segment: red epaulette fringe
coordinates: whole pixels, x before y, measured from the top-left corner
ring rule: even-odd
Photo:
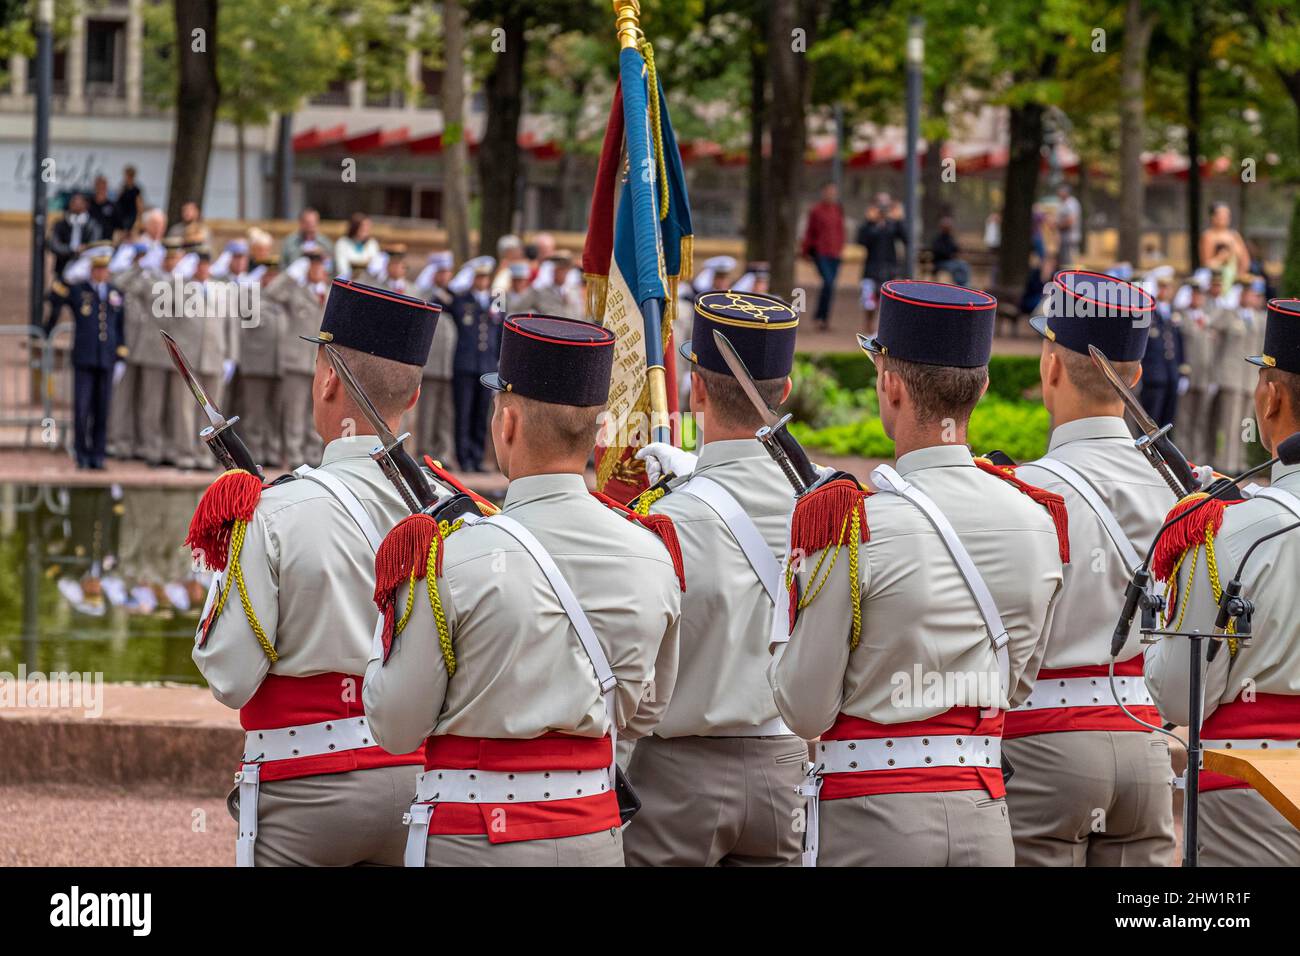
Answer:
[[[790,553],[807,555],[840,543],[841,530],[846,527],[845,518],[856,508],[859,514],[859,542],[867,542],[870,538],[865,503],[867,495],[855,482],[848,479],[835,479],[798,499],[792,516],[790,540]]]
[[[228,561],[231,532],[234,523],[251,521],[261,495],[263,486],[261,479],[245,470],[230,470],[219,476],[203,495],[192,517],[185,543],[193,552],[197,552],[206,566],[213,571],[224,571]]]
[[[1226,508],[1229,503],[1221,499],[1215,499],[1200,508],[1195,515],[1178,521],[1169,527],[1160,537],[1153,551],[1152,570],[1157,580],[1167,581],[1181,556],[1189,549],[1205,542],[1208,530],[1217,534],[1222,524]],[[1166,521],[1186,512],[1209,496],[1202,492],[1187,496],[1177,503],[1167,515]]]
[[[426,577],[429,551],[439,534],[437,522],[429,515],[413,514],[400,521],[386,536],[376,553],[374,602],[384,617],[382,637],[384,660],[388,659],[395,634],[396,611],[395,606],[397,589],[413,579],[420,580]],[[435,576],[441,573],[442,547],[435,556]]]
[[[660,514],[640,515],[601,492],[592,492],[593,497],[630,520],[641,525],[659,537],[669,554],[682,592],[686,591],[683,556],[674,524],[669,516]]]
[[[451,487],[458,492],[468,495],[478,506],[482,514],[492,514],[500,510],[498,506],[469,488],[457,479],[446,469],[441,466],[427,454],[423,459],[426,467],[442,482]]]
[[[1028,483],[1016,476],[1014,466],[1000,466],[981,458],[976,458],[975,462],[980,469],[1011,484],[1047,510],[1056,527],[1060,560],[1065,564],[1070,563],[1070,550],[1068,526],[1068,512],[1064,499],[1061,495]]]

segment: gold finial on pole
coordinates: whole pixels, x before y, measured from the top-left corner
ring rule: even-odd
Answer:
[[[640,9],[638,0],[613,0],[613,6],[616,16],[616,27],[621,49],[636,48],[644,34],[641,29],[639,21]]]

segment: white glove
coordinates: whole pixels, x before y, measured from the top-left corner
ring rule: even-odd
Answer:
[[[225,359],[222,363],[223,384],[229,384],[233,377],[236,369],[237,364],[234,359]]]
[[[1186,376],[1181,376],[1178,381],[1177,388],[1177,395],[1181,397],[1187,393],[1190,387],[1190,379]]]
[[[694,470],[698,456],[663,442],[653,442],[638,451],[634,457],[645,462],[647,475],[651,484],[656,483],[663,474],[672,474],[680,477],[690,475]]]
[[[128,369],[125,361],[119,360],[114,363],[112,374],[112,383],[114,386],[118,385]]]

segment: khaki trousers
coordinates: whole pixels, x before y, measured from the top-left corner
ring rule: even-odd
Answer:
[[[449,467],[454,460],[454,425],[455,421],[451,381],[426,378],[421,382],[421,391],[415,412],[413,435],[415,449],[413,453],[418,461],[427,455]]]
[[[430,835],[426,849],[426,867],[623,867],[622,833],[617,827],[593,833],[564,838],[542,839],[493,844],[484,835]]]
[[[265,467],[273,467],[282,463],[280,444],[279,407],[279,380],[272,376],[240,374],[241,406],[239,410],[240,420],[238,427],[252,455]]]
[[[188,386],[177,372],[169,376],[167,387],[168,421],[166,430],[167,436],[164,457],[179,467],[192,468],[211,465],[216,466],[215,461],[199,437],[199,431],[209,424]],[[220,404],[221,374],[195,374],[210,399]]]
[[[161,464],[168,455],[168,424],[174,418],[169,409],[171,379],[179,377],[174,370],[161,368],[145,367],[140,369],[136,413],[137,431],[136,454],[152,465]],[[194,407],[194,398],[186,389],[183,397],[190,407]]]
[[[1300,867],[1300,832],[1260,795],[1251,789],[1212,790],[1200,796],[1198,823],[1198,861],[1201,866],[1240,867]]]
[[[808,753],[806,742],[796,737],[682,737],[666,739],[650,736],[636,742],[627,774],[642,803],[642,810],[628,823],[624,841],[628,866],[796,866],[800,864],[804,799],[794,791],[803,781]]]
[[[129,459],[137,453],[137,409],[142,369],[129,361],[122,379],[113,389],[113,399],[110,406],[107,452],[110,456],[121,459]]]
[[[1218,393],[1218,431],[1224,443],[1223,452],[1216,457],[1214,463],[1217,468],[1228,473],[1237,473],[1245,467],[1247,446],[1242,440],[1244,421],[1253,414],[1253,397],[1251,393],[1232,389],[1224,389]]]
[[[1172,772],[1168,744],[1162,736],[1147,732],[1078,731],[1050,733],[1004,740],[1003,747],[1015,770],[1006,788],[1017,866],[1172,866],[1176,853],[1172,808]]]
[[[282,437],[285,462],[291,468],[307,462],[315,429],[311,411],[312,398],[311,393],[313,377],[304,373],[288,372],[282,375],[280,382],[280,398]]]
[[[908,793],[886,794],[821,802],[819,867],[926,866],[1012,866],[1014,853],[1006,803],[1002,798],[992,798],[983,790],[936,793]]]
[[[407,828],[402,821],[413,800],[420,766],[412,765],[361,770],[261,783],[259,792],[257,837],[254,850],[254,866],[306,866],[403,865]],[[238,820],[238,787],[227,800],[232,815]]]
[[[1177,405],[1177,414],[1174,437],[1181,451],[1195,464],[1204,464],[1213,460],[1213,446],[1215,430],[1212,415],[1212,397],[1206,388],[1193,386],[1179,398]]]

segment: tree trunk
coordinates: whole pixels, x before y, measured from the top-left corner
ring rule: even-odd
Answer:
[[[1141,239],[1143,222],[1145,187],[1141,157],[1145,128],[1144,96],[1145,60],[1154,21],[1152,17],[1143,15],[1142,0],[1126,0],[1123,48],[1121,56],[1120,125],[1119,163],[1120,197],[1118,216],[1118,258],[1132,263],[1135,269],[1141,269]]]
[[[769,8],[768,45],[771,98],[769,115],[771,148],[767,213],[771,256],[771,289],[782,298],[791,298],[794,287],[795,253],[799,234],[800,202],[806,141],[806,117],[810,88],[807,52],[814,41],[814,31],[821,5],[819,0],[773,0]]]
[[[1043,138],[1043,106],[1037,102],[1011,108],[1009,116],[1009,157],[1004,180],[1004,199],[998,272],[1000,287],[1020,293],[1026,277],[1032,229],[1032,208],[1037,196]]]
[[[764,154],[764,140],[767,124],[766,102],[767,92],[767,72],[764,52],[758,42],[751,43],[750,62],[751,94],[749,151],[747,169],[746,220],[746,256],[749,261],[767,261],[771,253],[767,214],[767,172]]]
[[[1187,129],[1187,154],[1189,165],[1186,193],[1187,217],[1187,241],[1190,271],[1200,269],[1199,237],[1201,228],[1202,180],[1199,163],[1200,149],[1201,104],[1200,87],[1201,58],[1203,54],[1201,35],[1203,28],[1200,5],[1194,2],[1191,6],[1191,37],[1187,54],[1186,89]]]
[[[246,184],[245,161],[246,154],[245,131],[242,121],[236,123],[237,165],[237,215],[240,220],[246,219]]]
[[[458,263],[465,261],[470,255],[469,222],[468,146],[464,130],[465,57],[464,26],[464,10],[459,0],[446,0],[443,4],[443,21],[445,64],[441,90],[441,107],[444,121],[443,136],[443,175],[442,218],[447,234],[449,247]]]
[[[173,142],[168,199],[168,217],[171,222],[179,221],[181,207],[186,201],[203,202],[220,94],[217,66],[218,45],[217,38],[218,0],[174,0],[174,19],[177,41],[177,88]]]
[[[922,249],[929,238],[935,235],[939,220],[952,212],[952,204],[946,201],[942,153],[947,140],[936,138],[927,142],[927,149],[922,161],[921,178],[921,220],[922,228],[919,234]],[[941,84],[933,90],[928,106],[930,116],[941,119],[944,115],[947,90],[946,84]]]
[[[480,254],[495,255],[497,240],[512,231],[517,194],[520,163],[518,135],[522,104],[526,41],[524,18],[512,15],[502,26],[504,31],[504,48],[494,58],[493,68],[484,82],[488,114],[483,140],[480,146],[478,164],[482,214],[479,247]]]

